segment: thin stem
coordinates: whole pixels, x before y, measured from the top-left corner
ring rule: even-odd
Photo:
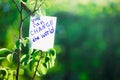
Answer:
[[[22,28],[23,24],[22,15],[22,8],[23,10],[22,6],[18,6],[17,2],[14,0],[12,0],[15,5],[16,6],[18,11],[19,11],[20,15],[20,19],[19,32],[19,40],[23,39],[22,38]],[[17,54],[18,52],[17,57],[18,57],[17,62],[19,63],[17,63],[16,76],[16,80],[20,79],[18,78],[19,76],[20,63],[20,57],[21,49],[19,49],[18,48]],[[20,42],[20,48],[21,48],[21,40]]]
[[[34,7],[34,11],[35,11],[37,4],[38,0],[36,0],[35,6]]]
[[[12,0],[16,7],[19,12],[20,12],[20,9],[16,1],[14,0]]]
[[[22,43],[21,45],[22,33],[23,22],[22,17],[22,10],[23,8],[21,6],[20,13],[20,19],[19,32],[19,36],[20,44],[20,48],[21,48],[21,47]],[[18,59],[17,63],[18,61],[17,65],[17,69],[16,72],[17,70],[16,75],[16,80],[18,80],[19,75],[20,63],[20,57],[21,49],[19,49],[18,50]]]
[[[24,21],[30,16],[28,15],[22,20]]]
[[[19,55],[21,52],[19,48],[17,53],[19,54],[17,54],[18,58],[17,63],[18,61],[17,65],[16,74],[16,80],[18,80],[19,75],[19,71],[20,65],[19,67],[20,63],[20,59],[19,61],[20,55]]]
[[[36,67],[32,80],[34,80],[34,79],[36,75],[37,70],[42,57],[44,56],[42,56],[43,52],[41,50],[41,54]]]
[[[22,39],[22,32],[23,22],[22,13],[22,9],[21,7],[20,16],[20,20],[19,33],[19,39]]]
[[[35,12],[39,10],[40,7],[44,4],[45,0],[39,5],[39,6],[36,10],[37,3],[36,3],[33,11],[32,14],[28,14],[23,20],[24,21],[31,15],[35,13]],[[38,0],[35,1],[37,2]]]
[[[42,5],[43,5],[46,0],[45,0],[38,6],[39,7],[32,12],[34,13],[39,10]]]

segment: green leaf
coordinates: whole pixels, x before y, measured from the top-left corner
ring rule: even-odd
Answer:
[[[34,69],[36,66],[38,61],[33,59],[29,59],[28,63],[29,67],[28,65],[30,71],[33,71],[34,73]]]
[[[30,51],[29,44],[29,38],[25,37],[27,38],[23,38],[21,41],[22,46],[20,47],[22,48],[21,53],[24,54],[29,54],[29,49]]]
[[[42,64],[40,62],[37,70],[37,74],[38,76],[43,75],[45,75],[47,72],[47,68]]]
[[[37,51],[34,51],[32,55],[33,59],[38,60],[39,60],[40,56],[40,50],[35,50]]]
[[[35,63],[32,59],[29,63],[29,69],[32,71],[34,68],[33,67]]]
[[[0,57],[0,60],[6,59],[6,57]]]
[[[52,54],[53,57],[56,53],[56,50],[52,48],[50,50],[49,48],[49,53]]]
[[[46,52],[46,57],[50,57],[50,56],[49,52]]]
[[[18,62],[18,53],[17,48],[13,54],[13,63],[17,64]]]
[[[12,51],[6,48],[1,48],[0,51],[0,55],[6,54],[7,53],[11,53]]]
[[[12,70],[7,71],[9,72],[8,80],[14,80],[14,71]]]
[[[33,49],[31,48],[29,48],[29,50],[28,54],[32,54],[33,53]]]
[[[54,67],[54,60],[50,60],[48,63],[48,67],[50,68]]]
[[[33,59],[34,58],[39,54],[39,50],[34,51],[32,54]]]
[[[8,67],[9,65],[9,63],[7,59],[5,59],[1,61],[0,66],[4,67]]]
[[[27,65],[28,61],[30,56],[27,54],[26,54],[22,56],[20,60],[21,64],[23,65]]]
[[[8,62],[11,63],[12,63],[13,58],[13,54],[8,54],[7,57]]]
[[[16,41],[16,48],[21,50],[21,40],[20,39]]]
[[[51,59],[49,57],[45,57],[45,63],[46,63]]]
[[[29,38],[27,37],[22,39],[22,43],[24,46],[25,48],[28,43],[29,45]]]
[[[8,77],[8,71],[4,68],[0,68],[0,80],[3,79],[1,80],[6,80]]]
[[[27,0],[22,0],[23,2],[27,2]]]
[[[19,71],[19,75],[23,75],[24,73],[24,69],[20,69]]]
[[[47,64],[45,63],[43,63],[43,65],[46,69],[47,68]]]
[[[49,50],[49,55],[51,59],[55,60],[56,56],[56,50],[52,48],[52,49]]]

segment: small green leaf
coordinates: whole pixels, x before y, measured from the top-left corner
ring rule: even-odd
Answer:
[[[26,65],[27,64],[29,59],[29,55],[27,54],[26,54],[22,56],[20,60],[20,61],[22,65]]]
[[[20,39],[16,41],[16,48],[21,50],[21,40]]]
[[[51,59],[49,57],[45,57],[45,63],[46,63]]]
[[[54,55],[55,57],[56,51],[56,50],[52,48],[49,50],[50,55],[51,53],[53,57]]]
[[[24,74],[24,70],[22,69],[19,70],[19,75],[23,75]]]
[[[14,71],[10,69],[8,71],[9,75],[7,80],[14,80]]]
[[[52,48],[52,49],[49,50],[49,55],[51,59],[55,60],[56,56],[56,50]]]
[[[8,62],[11,63],[12,63],[13,58],[13,54],[8,54],[7,57]]]
[[[35,50],[37,51],[34,51],[32,55],[33,59],[38,60],[39,60],[40,56],[40,50]]]
[[[14,71],[12,70],[7,71],[9,72],[8,80],[14,80]]]
[[[45,75],[47,72],[47,68],[42,64],[40,62],[37,70],[37,74],[38,76],[43,75]]]
[[[33,50],[32,48],[29,48],[29,52],[27,53],[32,54]]]
[[[54,60],[50,60],[48,63],[48,67],[51,68],[54,66]]]
[[[12,51],[6,48],[1,48],[0,51],[0,55],[6,54],[7,53],[11,53]]]
[[[34,51],[32,54],[32,56],[33,58],[37,56],[39,53],[39,51]]]
[[[38,61],[36,60],[31,59],[28,61],[29,67],[29,69],[32,71],[34,71],[34,67],[36,67]]]
[[[22,0],[23,2],[27,2],[27,0]]]
[[[6,57],[0,57],[0,60],[6,59]]]
[[[18,62],[18,53],[17,48],[13,54],[13,63],[17,64]]]
[[[0,80],[3,79],[1,80],[6,80],[8,77],[8,71],[4,68],[0,68]]]
[[[43,63],[43,65],[46,69],[47,68],[47,64],[45,63]]]
[[[23,38],[22,41],[23,46],[26,47],[26,46],[29,42],[29,38],[27,37],[25,38]]]
[[[8,67],[9,65],[9,63],[7,59],[5,59],[1,61],[0,66],[4,67]]]

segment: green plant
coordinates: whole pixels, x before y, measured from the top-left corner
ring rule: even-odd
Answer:
[[[0,80],[14,80],[14,79],[18,80],[19,78],[19,76],[26,75],[26,74],[28,75],[34,80],[36,75],[38,76],[45,75],[48,69],[52,68],[54,66],[54,62],[56,57],[56,53],[55,49],[51,49],[48,51],[44,51],[33,49],[29,47],[29,38],[27,37],[23,38],[22,35],[23,24],[26,19],[31,15],[33,15],[41,10],[41,7],[44,3],[45,5],[45,0],[12,0],[16,7],[19,12],[20,17],[19,32],[19,37],[15,44],[15,45],[12,50],[5,48],[0,49]],[[24,11],[23,13],[24,10],[28,15],[24,16],[23,15]],[[32,7],[31,5],[32,3]]]

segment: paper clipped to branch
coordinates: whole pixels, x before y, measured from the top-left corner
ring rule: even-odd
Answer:
[[[29,36],[30,40],[31,48],[36,49],[43,50],[44,51],[48,51],[49,49],[54,47],[54,39],[55,35],[56,23],[56,17],[46,16],[42,16],[34,15],[36,16],[31,16],[30,21]]]

